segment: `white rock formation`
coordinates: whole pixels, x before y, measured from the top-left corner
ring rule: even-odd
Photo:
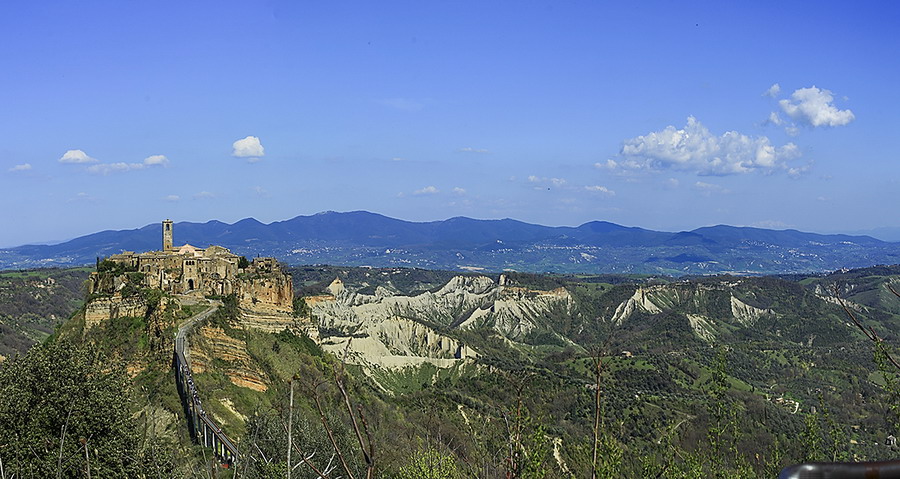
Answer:
[[[568,309],[574,308],[574,302],[566,290],[538,291],[500,285],[485,276],[456,276],[436,292],[427,292],[414,296],[396,295],[384,288],[378,288],[373,296],[351,292],[337,278],[329,287],[330,297],[318,297],[308,303],[317,319],[324,348],[339,354],[346,349],[349,353],[348,361],[394,368],[427,363],[447,367],[478,355],[471,348],[436,330],[466,329],[478,327],[490,327],[505,337],[516,340],[522,338],[536,327],[549,310],[561,304]]]

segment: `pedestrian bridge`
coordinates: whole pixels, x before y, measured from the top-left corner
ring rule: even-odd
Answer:
[[[229,467],[235,464],[239,456],[237,448],[216,423],[208,416],[203,408],[201,399],[193,378],[190,363],[187,336],[196,324],[206,319],[216,311],[222,303],[215,301],[211,301],[212,307],[190,318],[181,325],[176,333],[173,365],[174,365],[177,389],[188,421],[188,427],[192,440],[206,447],[212,448],[216,457],[224,466]]]

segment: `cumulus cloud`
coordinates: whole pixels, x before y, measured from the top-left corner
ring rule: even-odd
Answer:
[[[585,190],[592,192],[599,193],[610,196],[615,196],[615,191],[611,190],[604,186],[596,185],[590,186],[584,186]]]
[[[602,169],[615,169],[619,167],[619,164],[615,160],[609,159],[604,163],[602,163],[598,162],[594,164],[595,168]]]
[[[79,149],[73,150],[67,150],[64,154],[58,161],[61,163],[94,163],[98,161],[98,160],[89,156],[83,151]]]
[[[434,186],[427,186],[421,189],[420,189],[413,192],[414,195],[428,195],[435,194],[439,193],[439,190]]]
[[[155,165],[160,165],[164,166],[168,165],[169,161],[165,155],[151,155],[143,160],[143,164],[148,166]]]
[[[32,169],[32,166],[28,163],[23,163],[25,164],[21,164],[15,165],[7,171],[12,172],[27,171]]]
[[[784,124],[784,121],[777,112],[771,112],[768,117],[764,124],[769,124],[777,126],[780,126]]]
[[[567,180],[560,178],[552,178],[540,177],[533,175],[531,175],[527,178],[529,182],[534,183],[550,184],[556,187],[560,187],[564,186],[567,182]]]
[[[99,163],[87,167],[87,171],[91,173],[106,175],[112,173],[139,170],[155,166],[167,166],[169,161],[165,155],[153,155],[146,158],[141,163],[127,163],[123,162],[109,163]]]
[[[180,200],[181,199],[179,195],[168,195],[163,198],[166,201],[172,202],[176,202]]]
[[[785,132],[789,135],[793,137],[794,137],[798,136],[800,132],[799,128],[795,124],[791,124],[791,125],[785,127]]]
[[[464,147],[458,149],[459,152],[470,153],[489,153],[489,149],[477,148],[468,147]]]
[[[232,156],[240,158],[254,158],[258,159],[264,156],[264,147],[262,146],[259,138],[255,136],[248,136],[234,142]]]
[[[777,97],[781,90],[779,83],[775,83],[768,89],[763,93],[763,96],[767,96],[773,98]]]
[[[667,169],[692,172],[701,175],[719,176],[748,173],[756,171],[769,172],[785,168],[785,162],[796,157],[800,151],[792,143],[778,148],[772,145],[767,137],[750,137],[735,131],[730,131],[718,136],[714,135],[696,119],[690,116],[684,129],[677,129],[671,125],[662,130],[626,140],[620,152],[622,159],[616,166],[633,170],[660,170]]]
[[[821,126],[843,126],[854,120],[855,116],[851,110],[839,110],[833,103],[832,92],[826,89],[821,89],[814,86],[807,88],[802,88],[793,92],[790,99],[783,99],[779,101],[780,108],[790,117],[796,121],[816,127]]]
[[[453,193],[457,195],[465,195],[467,191],[463,188],[459,187],[454,187],[452,190]]]

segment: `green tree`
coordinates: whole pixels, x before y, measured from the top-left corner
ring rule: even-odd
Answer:
[[[138,439],[129,407],[130,393],[124,371],[101,362],[91,350],[61,341],[52,341],[34,347],[23,357],[3,363],[0,367],[0,454],[7,477],[82,477],[103,478],[134,477],[139,470]]]
[[[464,476],[453,456],[448,454],[444,454],[437,450],[429,447],[429,448],[416,454],[412,458],[408,464],[402,467],[396,477],[396,479],[458,479]]]
[[[238,259],[238,268],[243,269],[245,269],[249,267],[250,263],[246,257],[241,255]]]

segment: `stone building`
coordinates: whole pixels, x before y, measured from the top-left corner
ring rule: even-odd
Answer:
[[[274,258],[256,258],[252,263],[241,265],[241,257],[220,246],[210,246],[204,249],[188,244],[173,246],[173,222],[165,219],[162,223],[162,250],[139,253],[128,251],[110,256],[108,260],[124,265],[128,271],[140,273],[143,287],[157,288],[173,294],[187,294],[200,296],[215,295],[241,294],[243,289],[254,289],[241,286],[250,278],[255,278],[257,283],[261,276],[284,276]],[[117,290],[119,285],[100,285],[101,275],[93,273],[91,291]],[[288,276],[287,291],[278,291],[276,303],[289,305],[293,296]],[[285,281],[280,281],[278,285],[284,288]]]

